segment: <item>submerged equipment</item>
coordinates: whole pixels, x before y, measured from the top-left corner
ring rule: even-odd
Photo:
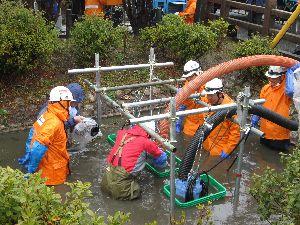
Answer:
[[[93,140],[94,138],[98,137],[102,137],[102,133],[99,128],[99,126],[95,120],[91,118],[84,118],[81,122],[75,125],[72,135],[73,140],[81,144],[86,144]]]

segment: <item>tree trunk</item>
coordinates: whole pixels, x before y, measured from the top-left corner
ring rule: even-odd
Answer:
[[[150,25],[152,18],[152,0],[124,0],[123,4],[129,20],[132,27],[133,31],[134,34],[138,34],[140,29],[141,29]]]

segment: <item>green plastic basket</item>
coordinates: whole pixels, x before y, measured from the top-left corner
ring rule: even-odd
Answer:
[[[115,143],[116,137],[116,135],[114,132],[113,134],[109,134],[107,137],[108,144],[109,143],[112,147]]]
[[[169,177],[170,173],[170,169],[166,168],[162,171],[158,169],[152,165],[150,163],[146,162],[146,166],[145,167],[152,173],[158,177],[162,178],[167,177]],[[116,134],[112,133],[114,134],[109,134],[107,137],[107,142],[108,140],[109,144],[113,146],[115,144]],[[176,172],[180,169],[179,168],[181,162],[181,159],[177,157],[175,157],[176,168],[175,170]],[[170,156],[170,151],[167,150],[165,151],[168,156]]]
[[[215,179],[212,176],[208,175],[209,179],[209,189],[210,191],[213,190],[213,193],[211,193],[206,196],[202,197],[198,199],[187,202],[183,202],[176,198],[175,199],[175,204],[182,208],[186,208],[194,206],[199,204],[208,202],[209,201],[213,201],[222,198],[226,196],[226,188]],[[165,185],[163,188],[164,193],[169,197],[170,197],[170,185]],[[206,182],[207,181],[207,177],[206,174],[203,174],[199,177]]]

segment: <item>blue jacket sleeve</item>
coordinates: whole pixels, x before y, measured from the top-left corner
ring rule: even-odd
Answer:
[[[286,78],[285,91],[286,95],[287,95],[292,98],[294,93],[294,84],[295,78],[294,71],[298,69],[299,67],[300,69],[300,63],[297,63],[297,64],[287,70],[286,74]]]
[[[65,123],[65,127],[68,129],[74,128],[74,127],[76,124],[74,118],[75,117],[70,117],[69,120],[68,119]]]
[[[178,120],[176,120],[176,132],[179,133],[180,133],[182,129],[182,125],[184,120],[184,116],[179,116]],[[184,105],[180,105],[178,109],[178,111],[184,111],[187,107]]]
[[[25,169],[26,168],[28,173],[34,173],[37,169],[40,162],[44,156],[46,152],[48,149],[48,147],[44,145],[37,141],[35,141],[32,146],[31,148],[29,161],[27,165],[25,165]]]
[[[28,162],[30,155],[30,147],[34,132],[34,128],[32,127],[29,132],[25,145],[25,155],[22,157],[18,159],[19,164],[22,165],[26,165]]]

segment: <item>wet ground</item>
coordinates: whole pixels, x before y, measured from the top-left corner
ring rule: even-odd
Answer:
[[[133,201],[117,201],[112,199],[100,190],[100,182],[106,165],[105,160],[110,147],[106,140],[106,135],[119,129],[122,125],[119,118],[114,119],[108,119],[104,121],[105,125],[102,129],[104,137],[91,143],[86,149],[72,154],[71,168],[72,173],[68,181],[74,181],[78,180],[91,182],[92,186],[93,198],[89,199],[92,208],[100,214],[105,215],[113,214],[117,210],[131,213],[132,224],[137,225],[141,225],[154,220],[158,220],[158,224],[168,224],[169,212],[169,201],[163,193],[162,189],[165,181],[164,179],[155,177],[149,171],[143,171],[139,180],[142,188],[142,195],[140,199]],[[233,194],[235,182],[234,171],[226,172],[233,159],[229,159],[209,173],[227,188],[227,194],[225,198],[220,200],[214,201],[212,205],[213,215],[213,221],[217,224],[266,224],[260,221],[256,211],[256,201],[248,194],[248,190],[250,183],[250,178],[253,173],[261,173],[268,166],[273,168],[280,169],[279,153],[265,148],[259,144],[259,138],[251,135],[247,141],[243,163],[243,169],[239,202],[238,206],[233,205]],[[0,166],[18,168],[17,158],[22,156],[27,132],[14,132],[0,135]],[[197,211],[195,207],[186,209],[176,208],[176,214],[180,216],[182,209],[187,215],[188,224],[195,224],[195,219],[197,215]],[[202,153],[203,169],[209,168],[219,160],[208,156]],[[63,184],[56,189],[63,194],[67,189]],[[182,137],[178,145],[186,145],[186,142]],[[182,149],[178,151],[178,155],[183,155]]]

